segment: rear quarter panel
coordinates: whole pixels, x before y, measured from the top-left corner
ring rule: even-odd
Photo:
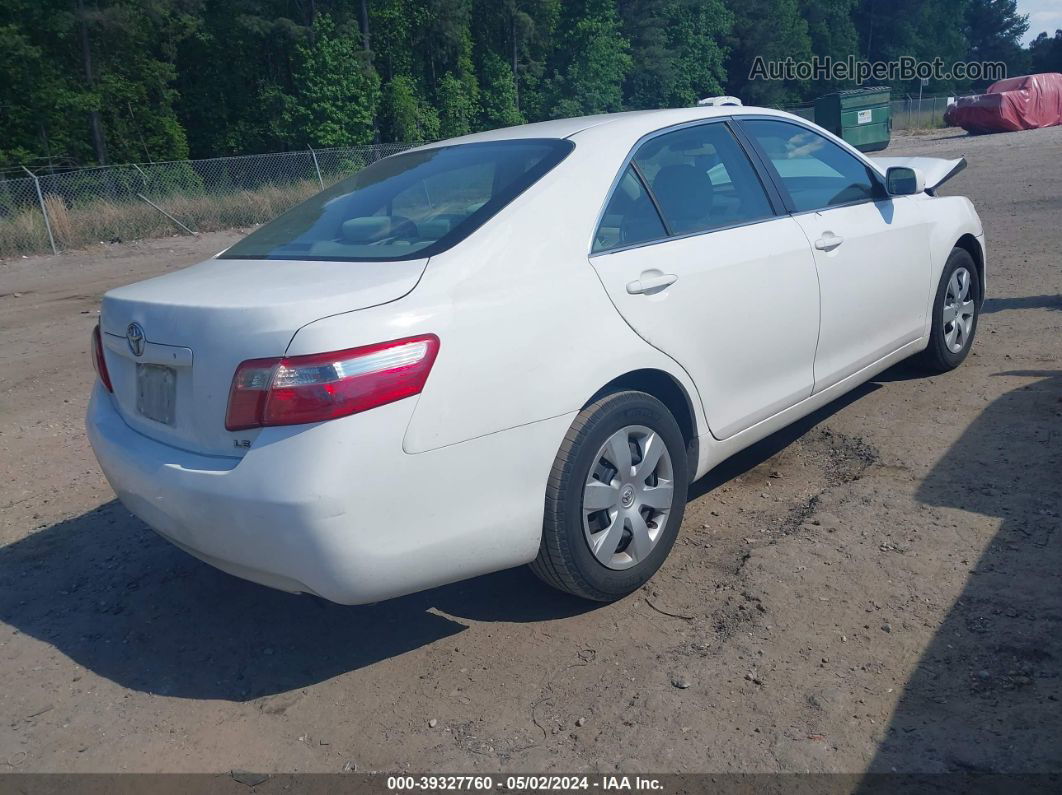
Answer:
[[[639,338],[616,311],[586,257],[594,224],[629,142],[615,152],[575,150],[563,163],[458,246],[431,259],[416,290],[393,304],[323,318],[300,329],[289,346],[290,355],[361,345],[423,333],[434,333],[441,339],[440,352],[405,434],[404,450],[420,453],[579,410],[605,383],[629,371],[652,367],[671,374],[686,390],[694,406],[701,404],[687,374],[674,361]],[[705,426],[702,415],[697,417],[698,429]]]

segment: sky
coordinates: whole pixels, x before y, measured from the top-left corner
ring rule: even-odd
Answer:
[[[1020,13],[1025,13],[1029,15],[1030,28],[1024,39],[1024,43],[1031,41],[1042,31],[1047,31],[1049,36],[1053,34],[1056,29],[1062,29],[1062,0],[1018,0],[1017,5]]]

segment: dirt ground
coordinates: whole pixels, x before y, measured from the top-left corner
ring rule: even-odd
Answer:
[[[693,486],[682,534],[668,562],[646,590],[610,606],[591,605],[558,595],[520,568],[374,606],[342,607],[267,590],[212,570],[159,539],[115,502],[90,453],[81,424],[92,375],[87,342],[105,289],[198,261],[236,240],[236,233],[173,238],[0,264],[0,771],[339,771],[345,770],[666,772],[743,771],[1062,771],[1062,276],[1062,128],[971,138],[952,130],[898,139],[888,153],[968,157],[971,166],[946,189],[972,196],[982,214],[990,246],[989,293],[973,354],[957,372],[929,379],[902,364],[790,429],[771,437]]]

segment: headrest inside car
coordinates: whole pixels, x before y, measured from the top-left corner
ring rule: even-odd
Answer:
[[[389,233],[391,228],[391,218],[384,216],[370,216],[349,219],[341,224],[341,235],[346,242],[355,243],[362,243],[371,242],[381,239]]]
[[[447,234],[452,229],[452,224],[450,220],[446,218],[438,218],[427,221],[420,221],[417,226],[420,236],[426,239],[431,239],[436,240]]]

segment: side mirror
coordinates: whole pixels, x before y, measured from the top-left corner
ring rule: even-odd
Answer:
[[[917,169],[900,166],[895,166],[887,169],[886,176],[886,186],[889,194],[895,196],[913,195],[921,193],[925,190],[925,178],[922,172]]]

